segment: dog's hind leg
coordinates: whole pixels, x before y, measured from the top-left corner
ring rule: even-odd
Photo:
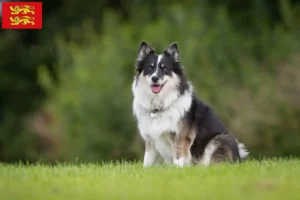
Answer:
[[[229,134],[224,133],[219,135],[218,135],[213,139],[209,142],[205,149],[202,159],[202,164],[206,166],[223,162],[233,162],[240,161],[239,148],[238,144],[234,138],[234,137]]]

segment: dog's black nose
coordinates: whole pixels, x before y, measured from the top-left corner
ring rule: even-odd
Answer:
[[[158,82],[159,78],[157,76],[153,76],[152,79],[152,80],[154,83]]]

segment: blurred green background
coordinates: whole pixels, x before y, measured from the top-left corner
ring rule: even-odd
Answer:
[[[134,64],[141,40],[145,40],[160,52],[174,41],[178,42],[183,65],[189,78],[194,85],[197,95],[212,106],[234,135],[250,149],[252,156],[258,158],[263,157],[300,156],[300,0],[188,0],[184,1],[130,0],[87,0],[83,1],[49,0],[43,2],[43,30],[1,30],[0,35],[0,162],[37,161],[53,162],[72,161],[90,162],[116,160],[141,160],[143,153],[143,144],[138,133],[132,113],[132,102],[131,85],[134,73]]]

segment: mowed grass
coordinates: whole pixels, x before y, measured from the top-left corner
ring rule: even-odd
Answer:
[[[226,164],[208,167],[196,166],[198,167],[181,168],[161,166],[144,169],[141,163],[97,164],[63,164],[55,166],[39,165],[32,166],[28,165],[12,165],[0,164],[0,199],[12,200],[17,199],[28,200],[41,199],[45,200],[52,199],[58,200],[75,199],[95,199],[99,200],[120,199],[165,199],[180,199],[184,200],[191,199],[214,199],[212,200],[225,199],[250,199],[261,200],[266,199],[279,200],[286,199],[291,200],[300,198],[300,160],[296,159],[272,159],[274,160],[254,161],[249,161],[239,164],[230,165]]]

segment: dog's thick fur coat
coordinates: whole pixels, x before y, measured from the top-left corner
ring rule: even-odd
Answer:
[[[187,81],[180,62],[180,58],[178,48],[176,43],[171,44],[161,55],[156,55],[154,49],[145,42],[142,42],[136,61],[136,73],[132,87],[134,97],[133,106],[133,112],[137,122],[139,131],[145,143],[144,166],[150,166],[159,163],[174,164],[180,166],[187,166],[198,163],[207,166],[215,163],[224,162],[232,162],[239,161],[247,157],[248,153],[243,144],[239,143],[229,132],[210,106],[196,97],[194,93],[191,83]]]

